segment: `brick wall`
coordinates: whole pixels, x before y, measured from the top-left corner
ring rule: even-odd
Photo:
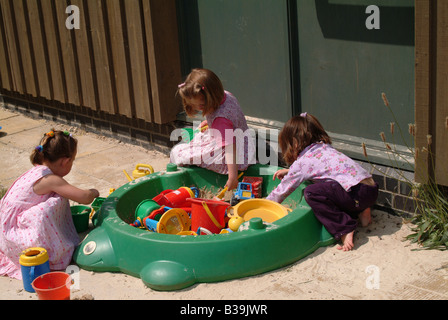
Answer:
[[[379,187],[379,194],[376,206],[375,207],[393,214],[401,214],[407,217],[411,216],[415,211],[415,206],[412,197],[412,184],[414,181],[414,172],[399,170],[393,168],[380,165],[357,161],[372,174],[374,181],[378,183]]]

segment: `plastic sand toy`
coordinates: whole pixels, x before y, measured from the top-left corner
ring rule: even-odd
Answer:
[[[227,213],[230,216],[238,216],[242,218],[246,221],[249,221],[253,218],[261,218],[265,222],[272,223],[282,218],[288,214],[288,209],[281,205],[273,201],[268,200],[264,199],[250,199],[248,200],[242,201],[232,208],[232,212]]]
[[[294,208],[284,215],[279,216],[272,222],[263,221],[263,217],[254,217],[240,225],[236,233],[223,229],[221,233],[202,233],[200,227],[196,230],[181,231],[177,234],[158,233],[131,226],[135,219],[135,211],[139,204],[146,199],[151,199],[167,189],[175,190],[185,186],[204,186],[216,190],[226,182],[227,177],[198,167],[187,167],[177,168],[170,163],[165,171],[153,173],[123,185],[105,199],[96,215],[95,227],[77,248],[74,254],[74,260],[83,269],[94,271],[122,272],[140,278],[149,287],[155,290],[169,291],[182,289],[201,282],[214,282],[251,276],[280,268],[302,259],[320,247],[332,244],[334,239],[315,217],[312,211],[303,198],[303,185],[292,193],[283,204]],[[266,196],[278,185],[278,180],[272,181],[273,174],[280,168],[272,166],[253,165],[245,172],[248,176],[263,177],[262,196]],[[183,221],[185,215],[176,217],[179,221]],[[251,205],[246,211],[258,209]]]
[[[238,186],[231,199],[230,204],[233,206],[237,204],[242,200],[251,199],[255,197],[252,191],[252,184],[244,182],[239,182]]]

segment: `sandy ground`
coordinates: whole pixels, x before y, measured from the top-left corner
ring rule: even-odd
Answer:
[[[293,300],[297,299],[312,300],[316,299],[329,300],[398,300],[419,299],[448,300],[448,252],[417,250],[417,246],[403,239],[410,233],[410,226],[399,217],[375,209],[372,214],[374,222],[370,226],[358,229],[355,238],[355,250],[348,252],[340,252],[335,245],[319,249],[308,256],[286,267],[256,276],[216,283],[200,283],[179,291],[159,292],[146,287],[140,279],[120,273],[99,273],[81,270],[75,275],[78,285],[72,287],[70,299],[99,300],[122,299],[127,300],[222,300]],[[123,143],[94,134],[77,131],[80,147],[75,166],[66,180],[81,187],[96,187],[103,195],[111,189],[127,182],[122,170],[132,171],[136,163],[151,163],[156,171],[164,169],[169,160],[166,154]],[[39,138],[53,123],[41,120],[34,120],[0,108],[0,126],[4,126],[0,134],[0,166],[8,168],[0,173],[0,185],[7,188],[16,177],[29,168],[28,155],[31,147],[38,142]],[[22,281],[0,276],[0,300],[38,300],[37,295],[24,291]]]

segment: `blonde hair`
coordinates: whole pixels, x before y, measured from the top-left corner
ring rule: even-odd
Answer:
[[[76,154],[77,150],[77,141],[69,132],[65,131],[57,131],[53,129],[44,135],[41,140],[39,145],[33,150],[30,156],[30,160],[33,165],[42,165],[45,160],[51,163],[56,161],[61,158],[72,158]]]
[[[284,159],[287,164],[292,164],[303,150],[310,145],[317,142],[322,142],[327,144],[331,144],[331,139],[315,116],[306,113],[299,116],[294,116],[286,122],[279,135],[279,143]]]
[[[184,83],[179,85],[178,93],[182,99],[183,106],[188,116],[194,116],[195,110],[188,104],[187,100],[201,96],[204,97],[205,103],[202,115],[205,116],[212,113],[217,110],[223,100],[225,95],[223,86],[220,80],[215,73],[207,69],[202,69],[196,68],[191,71]]]

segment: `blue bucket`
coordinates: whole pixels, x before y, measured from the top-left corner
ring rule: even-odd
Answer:
[[[21,267],[22,276],[24,288],[26,291],[34,293],[35,291],[32,285],[34,279],[46,273],[50,272],[49,260],[47,251],[43,248],[35,247],[37,248],[30,248],[23,251],[21,255],[19,260]]]

